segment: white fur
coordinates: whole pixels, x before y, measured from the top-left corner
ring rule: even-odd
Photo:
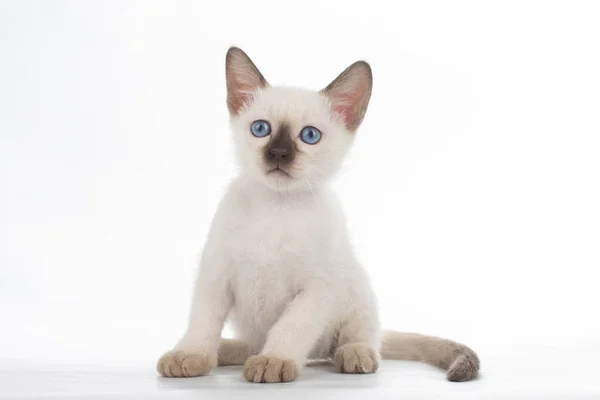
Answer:
[[[331,357],[333,340],[344,325],[348,340],[366,342],[377,351],[380,342],[375,299],[366,274],[353,255],[346,230],[345,219],[335,194],[326,186],[326,182],[338,168],[354,137],[329,112],[327,99],[322,94],[289,88],[267,88],[258,92],[252,105],[231,120],[238,157],[244,171],[230,186],[218,209],[205,247],[197,282],[189,329],[177,347],[181,350],[203,349],[210,352],[218,347],[221,329],[228,313],[238,336],[256,350],[304,364],[307,359]],[[287,120],[297,133],[307,124],[318,126],[324,136],[317,145],[311,146],[296,139],[306,153],[292,172],[293,179],[277,176],[266,176],[260,158],[260,149],[268,139],[251,136],[248,126],[256,119],[268,119],[276,127],[276,121]]]

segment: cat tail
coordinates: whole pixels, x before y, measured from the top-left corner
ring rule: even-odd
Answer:
[[[480,367],[480,361],[476,353],[468,347],[462,344],[445,339],[413,333],[408,333],[389,331],[383,333],[380,352],[382,359],[395,360],[400,360],[421,361],[443,369],[447,371],[446,376],[449,381],[459,382],[471,380],[478,375]]]

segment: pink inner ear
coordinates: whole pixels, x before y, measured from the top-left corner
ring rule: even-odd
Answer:
[[[367,93],[368,89],[367,87],[353,87],[346,91],[340,90],[333,90],[329,94],[332,104],[333,111],[341,117],[343,122],[348,129],[354,129],[361,122],[363,115],[363,111],[366,107],[366,101],[368,101]]]
[[[345,70],[324,89],[321,92],[330,98],[332,108],[334,113],[340,116],[347,129],[352,131],[356,130],[361,123],[364,116],[370,99],[372,84],[372,76],[370,67],[365,61],[360,61],[351,65]]]
[[[269,85],[258,69],[246,54],[240,48],[231,48],[228,52],[226,59],[226,74],[228,97],[228,106],[231,113],[236,114],[244,107],[252,101],[254,93],[257,89],[267,87]]]
[[[355,100],[353,97],[348,94],[342,94],[333,99],[333,111],[341,117],[343,122],[346,127],[350,127],[357,116],[355,110],[355,108],[351,106]]]
[[[235,86],[232,91],[230,95],[230,99],[231,105],[237,113],[241,109],[247,105],[252,101],[253,93],[257,88],[250,85],[239,82],[235,82]]]

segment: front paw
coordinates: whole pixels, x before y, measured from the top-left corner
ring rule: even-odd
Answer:
[[[180,350],[174,350],[164,354],[159,360],[157,364],[157,370],[163,377],[193,377],[205,375],[213,368],[217,366],[217,355],[206,355]]]
[[[334,356],[334,361],[336,366],[342,373],[359,374],[374,373],[378,368],[378,356],[374,349],[365,343],[358,342],[344,345],[337,350]]]
[[[263,356],[259,355],[249,357],[245,363],[243,372],[245,377],[249,382],[262,383],[270,383],[289,382],[295,380],[298,374],[298,370],[295,362],[291,360],[285,360],[273,357]]]

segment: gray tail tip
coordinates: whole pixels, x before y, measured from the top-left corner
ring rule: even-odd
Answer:
[[[465,354],[458,356],[450,366],[447,372],[446,376],[449,381],[456,382],[461,382],[468,381],[474,379],[478,375],[480,367],[480,363],[478,357],[474,354]]]

